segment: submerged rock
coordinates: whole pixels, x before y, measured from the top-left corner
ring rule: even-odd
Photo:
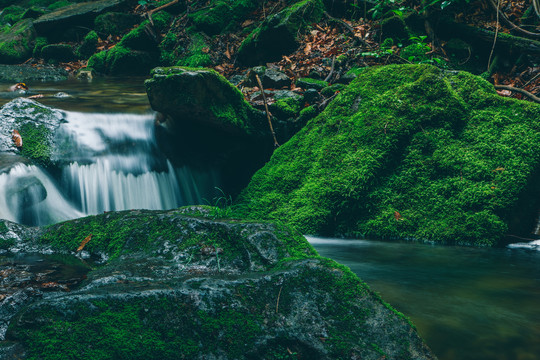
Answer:
[[[540,180],[540,105],[498,96],[492,85],[479,77],[463,72],[447,72],[428,65],[393,65],[365,69],[318,117],[312,120],[295,136],[277,150],[264,168],[257,172],[239,200],[246,214],[253,217],[281,219],[296,226],[304,233],[364,235],[493,246],[509,231],[525,234],[532,228],[539,204]]]
[[[110,259],[90,273],[79,289],[66,293],[53,293],[21,309],[10,324],[5,338],[10,342],[0,350],[18,343],[28,358],[52,359],[72,354],[85,358],[174,359],[275,359],[280,358],[315,359],[360,358],[365,359],[396,358],[435,359],[406,318],[386,304],[348,269],[330,260],[319,257],[303,237],[290,228],[279,224],[220,219],[224,210],[198,207],[167,211],[131,211],[104,214],[66,222],[42,230],[27,243],[47,244],[58,251],[75,251],[89,234],[94,234],[82,251],[90,255],[100,254]]]

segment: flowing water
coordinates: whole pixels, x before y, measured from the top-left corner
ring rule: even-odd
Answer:
[[[441,246],[433,246],[422,244],[386,242],[366,240],[307,238],[322,256],[328,257],[346,265],[396,309],[409,316],[426,342],[441,360],[497,360],[540,359],[540,252],[526,244],[494,249]]]
[[[65,123],[61,124],[56,134],[57,148],[52,158],[59,164],[59,171],[53,173],[34,165],[18,163],[0,173],[0,218],[30,225],[42,225],[106,211],[133,209],[170,209],[189,204],[201,204],[212,197],[219,182],[217,172],[212,169],[195,169],[184,166],[175,166],[160,152],[156,139],[155,114],[150,110],[142,79],[128,80],[102,79],[92,83],[73,81],[49,84],[44,83],[30,84],[30,93],[44,95],[38,101],[65,111]],[[9,101],[13,94],[0,92],[0,98],[5,102]]]

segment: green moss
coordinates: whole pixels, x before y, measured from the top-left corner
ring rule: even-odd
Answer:
[[[1,23],[4,24],[8,24],[13,25],[19,21],[22,17],[25,11],[25,9],[21,7],[14,5],[7,7],[3,9],[0,15]]]
[[[326,87],[328,86],[328,82],[320,80],[309,78],[300,78],[296,80],[296,85],[305,89],[312,89],[321,90]]]
[[[66,0],[61,0],[53,3],[47,7],[48,9],[48,10],[52,11],[68,6],[73,4],[70,1]]]
[[[25,123],[18,130],[23,140],[23,146],[21,152],[22,155],[26,157],[34,160],[43,165],[49,165],[50,163],[51,152],[50,141],[50,131],[43,125],[29,123]]]
[[[255,174],[239,201],[246,206],[246,213],[257,218],[284,219],[305,233],[367,235],[389,238],[418,239],[451,243],[472,243],[478,245],[492,245],[499,242],[508,229],[509,220],[518,200],[535,180],[533,176],[540,163],[540,107],[536,104],[497,97],[490,83],[467,73],[445,73],[431,66],[405,66],[369,67],[316,118],[287,143],[279,148],[264,168]]]
[[[150,69],[156,65],[157,57],[152,53],[143,51],[131,50],[119,44],[114,47],[114,48],[94,54],[88,59],[87,67],[99,73],[106,74],[120,75],[135,74],[147,74]]]
[[[8,227],[7,226],[4,221],[0,221],[0,234],[3,234],[9,231]]]
[[[87,58],[93,54],[96,50],[99,39],[98,34],[94,31],[90,31],[85,37],[83,41],[77,51],[80,57]]]
[[[300,99],[292,97],[289,98],[281,99],[275,102],[272,107],[272,112],[277,116],[283,118],[290,118],[298,116],[302,105]]]
[[[421,43],[415,43],[404,47],[400,53],[401,57],[411,62],[417,63],[420,62],[425,61],[431,58],[425,54],[432,50],[427,44]]]
[[[201,34],[195,33],[191,38],[191,42],[187,50],[185,55],[178,61],[177,65],[181,66],[194,67],[201,67],[210,66],[212,63],[209,53],[209,47],[204,38]]]
[[[300,111],[298,121],[303,122],[301,123],[306,123],[310,120],[317,116],[319,112],[318,111],[315,105],[312,105],[305,108]]]
[[[95,54],[90,57],[87,63],[87,67],[94,70],[99,73],[106,73],[107,71],[107,51],[102,51]]]
[[[33,51],[33,57],[36,58],[40,58],[42,49],[44,46],[48,45],[48,43],[47,38],[43,37],[37,37],[35,43]]]
[[[346,87],[346,85],[337,83],[339,84],[335,84],[326,87],[321,90],[321,95],[328,97],[332,96],[337,92],[344,90]]]
[[[243,21],[248,12],[255,10],[259,3],[255,0],[241,0],[237,1],[225,0],[220,0],[218,1],[213,1],[210,8],[198,11],[190,15],[196,27],[207,34],[210,35],[218,34],[226,29],[230,29],[239,25],[239,23]]]

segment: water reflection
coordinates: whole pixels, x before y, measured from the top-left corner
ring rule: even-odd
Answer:
[[[540,251],[517,249],[492,249],[432,246],[422,244],[382,242],[378,241],[327,239],[308,237],[308,239],[322,256],[328,257],[348,266],[387,301],[412,319],[427,343],[441,360],[491,360],[540,359],[540,349]]]

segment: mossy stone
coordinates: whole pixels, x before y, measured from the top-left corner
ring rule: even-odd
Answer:
[[[328,86],[328,82],[311,78],[300,78],[296,80],[296,85],[299,87],[306,89],[310,89],[321,90],[326,87]]]
[[[32,54],[33,49],[32,44],[36,36],[36,32],[30,19],[20,21],[12,27],[0,34],[0,63],[7,64],[14,64],[26,61]]]
[[[67,62],[77,59],[72,45],[66,44],[51,44],[49,45],[45,45],[41,50],[41,56],[44,60],[54,62]]]
[[[238,51],[238,58],[241,63],[248,65],[256,65],[281,59],[282,55],[290,53],[298,47],[297,36],[311,23],[319,21],[323,14],[324,10],[324,5],[322,0],[302,0],[291,5],[280,12],[269,17],[243,41]]]
[[[96,51],[99,38],[96,32],[94,31],[90,31],[85,37],[83,41],[79,47],[77,51],[78,55],[82,57],[83,58],[87,58],[94,54],[95,50]]]
[[[139,51],[126,48],[120,45],[114,46],[114,48],[104,51],[92,55],[88,61],[87,67],[101,74],[118,75],[146,75],[158,62],[158,54],[143,51]]]
[[[132,27],[140,21],[139,17],[135,15],[118,12],[109,12],[98,16],[94,21],[95,31],[104,35],[105,37],[109,35],[119,35],[123,33]]]
[[[539,205],[538,197],[532,196],[539,192],[538,170],[540,163],[540,106],[533,103],[500,97],[485,80],[465,72],[446,72],[429,65],[393,65],[366,69],[317,117],[313,119],[294,137],[275,151],[267,165],[255,174],[238,201],[238,209],[257,218],[280,218],[297,227],[304,233],[331,235],[372,236],[485,246],[500,243],[508,230],[523,234],[534,222],[534,211],[523,211],[523,204],[528,203],[526,210]]]

